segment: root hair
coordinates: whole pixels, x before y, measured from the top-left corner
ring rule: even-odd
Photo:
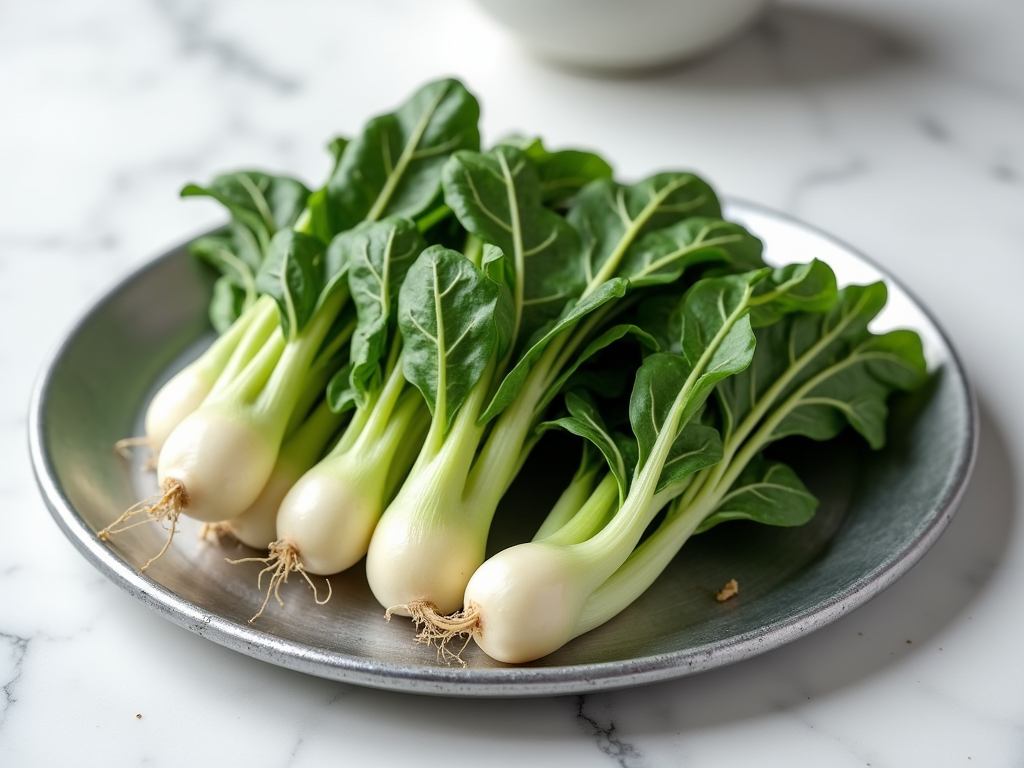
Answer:
[[[416,637],[417,641],[437,648],[438,659],[448,664],[457,663],[463,667],[467,666],[462,656],[471,639],[481,632],[481,609],[472,601],[464,609],[448,615],[438,612],[436,606],[429,601],[419,600],[411,603],[390,608],[385,612],[385,619],[389,621],[396,611],[403,610],[409,614],[418,631]],[[451,647],[458,644],[455,638],[465,638],[456,651]]]
[[[287,583],[290,573],[297,572],[304,578],[313,592],[315,602],[319,605],[324,605],[330,600],[333,593],[329,579],[325,579],[327,586],[327,595],[321,601],[316,587],[301,561],[299,551],[291,542],[281,540],[270,543],[268,557],[257,557],[243,558],[234,560],[228,559],[227,562],[234,565],[246,562],[259,562],[266,566],[258,573],[257,588],[262,591],[262,580],[265,575],[270,575],[266,596],[258,612],[248,620],[250,624],[263,614],[272,595],[280,606],[284,608],[284,602],[280,595],[281,584]]]
[[[169,533],[168,538],[159,552],[145,563],[139,570],[144,573],[151,564],[164,555],[172,542],[177,529],[177,523],[183,509],[188,506],[189,497],[184,485],[176,479],[167,478],[162,485],[162,493],[143,499],[130,507],[118,519],[97,533],[98,538],[105,542],[113,535],[119,534],[143,524],[154,522],[161,524]],[[144,519],[128,522],[140,515],[145,515]]]

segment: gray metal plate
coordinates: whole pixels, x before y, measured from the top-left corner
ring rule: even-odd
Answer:
[[[272,607],[254,626],[247,623],[263,599],[254,587],[257,565],[229,566],[224,559],[255,554],[236,544],[221,546],[198,539],[198,525],[186,520],[169,553],[142,575],[136,569],[161,546],[165,531],[146,525],[102,543],[95,534],[150,489],[153,479],[112,452],[114,441],[140,431],[141,415],[156,386],[198,351],[209,331],[205,315],[211,279],[180,247],[142,268],[113,289],[67,335],[41,377],[31,404],[30,447],[37,480],[52,514],[72,543],[105,575],[166,618],[229,648],[302,672],[361,685],[428,694],[500,697],[582,693],[674,678],[741,660],[781,645],[837,619],[888,586],[924,554],[948,523],[965,489],[975,452],[977,423],[973,396],[953,349],[927,312],[886,274],[846,246],[802,224],[751,204],[732,202],[726,212],[766,240],[768,261],[779,263],[821,258],[834,267],[842,283],[887,279],[891,304],[876,322],[877,330],[908,326],[922,334],[933,376],[924,391],[893,399],[888,447],[874,454],[850,436],[822,446],[796,442],[785,448],[787,458],[823,503],[813,522],[799,529],[775,529],[743,523],[724,525],[692,540],[648,592],[614,620],[535,663],[514,666],[495,663],[470,644],[466,669],[441,664],[432,649],[413,642],[412,626],[405,619],[388,622],[367,587],[361,564],[331,579],[335,597],[325,606],[314,605],[308,587],[295,578],[285,589],[286,608]],[[575,467],[575,450],[554,438],[541,446],[499,510],[489,548],[493,549],[527,538]],[[712,599],[715,591],[733,577],[741,584],[740,596],[723,604]]]

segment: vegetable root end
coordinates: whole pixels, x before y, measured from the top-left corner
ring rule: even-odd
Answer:
[[[418,630],[416,640],[427,645],[436,647],[439,660],[448,664],[457,663],[463,667],[467,666],[462,656],[471,639],[479,634],[481,629],[481,610],[477,604],[470,602],[465,609],[449,615],[440,614],[432,602],[419,600],[407,604],[390,608],[385,613],[385,619],[390,621],[392,614],[399,610],[408,613]],[[451,650],[456,638],[465,638],[458,650]]]
[[[266,596],[258,612],[249,619],[248,623],[252,623],[263,614],[272,595],[280,607],[284,608],[284,602],[280,595],[280,585],[287,582],[290,574],[296,571],[304,578],[313,592],[315,602],[319,605],[324,605],[331,599],[333,592],[330,581],[326,579],[327,587],[327,596],[321,600],[316,587],[301,560],[298,549],[290,542],[284,540],[271,543],[267,557],[242,558],[234,560],[228,559],[227,562],[234,565],[246,562],[258,562],[266,565],[258,574],[257,588],[262,591],[262,580],[265,575],[270,575]]]
[[[129,507],[120,517],[97,534],[100,540],[106,542],[111,536],[150,522],[157,522],[163,525],[169,532],[168,538],[158,553],[147,561],[139,570],[144,573],[152,563],[161,558],[169,548],[177,530],[177,522],[182,510],[189,504],[189,497],[184,485],[180,481],[173,479],[166,479],[162,486],[163,493],[149,497]],[[129,523],[128,521],[140,515],[147,515],[144,519]]]
[[[130,460],[132,457],[132,448],[148,448],[152,452],[153,444],[149,437],[143,436],[139,436],[120,439],[114,445],[115,452],[125,460]],[[143,460],[142,467],[144,471],[152,471],[156,469],[156,459],[155,455],[151,455]]]

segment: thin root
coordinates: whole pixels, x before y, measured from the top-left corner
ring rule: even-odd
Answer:
[[[469,603],[466,608],[449,615],[440,614],[434,605],[427,601],[415,601],[406,605],[396,606],[388,609],[385,614],[385,619],[390,621],[392,614],[400,609],[408,613],[418,629],[416,640],[430,646],[436,646],[438,659],[448,664],[455,662],[463,667],[467,666],[462,656],[471,639],[480,632],[480,608],[474,603]],[[451,647],[456,637],[466,638],[456,652]]]
[[[235,538],[229,522],[222,521],[213,523],[204,523],[199,532],[199,538],[203,540],[210,541],[219,545],[223,543],[225,538]]]
[[[259,572],[257,586],[262,592],[262,579],[265,574],[269,574],[269,582],[265,598],[258,612],[248,620],[250,624],[263,614],[272,595],[281,608],[285,607],[279,591],[282,583],[287,583],[290,573],[297,572],[304,577],[314,595],[314,601],[319,605],[324,605],[329,601],[333,593],[330,581],[326,580],[328,592],[323,601],[319,597],[317,589],[302,563],[297,548],[288,541],[275,541],[269,547],[269,555],[263,558],[253,557],[226,561],[232,565],[247,562],[262,562],[266,567]]]
[[[145,572],[151,564],[164,555],[172,542],[177,529],[177,521],[183,509],[188,505],[189,497],[183,484],[179,480],[169,479],[162,484],[163,492],[145,499],[133,505],[116,520],[96,534],[101,541],[107,541],[111,535],[119,534],[143,524],[154,522],[160,523],[170,534],[159,552],[140,568],[140,572]],[[140,515],[146,515],[144,519],[129,523],[128,521]]]
[[[132,459],[132,448],[144,447],[150,448],[152,454],[152,446],[150,438],[143,436],[120,439],[114,445],[114,449],[120,456],[126,460]],[[145,471],[152,471],[156,469],[156,455],[150,455],[143,460],[141,468]]]

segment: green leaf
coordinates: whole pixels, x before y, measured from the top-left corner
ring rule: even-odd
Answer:
[[[565,403],[570,415],[559,419],[544,423],[539,426],[539,431],[557,427],[588,440],[598,449],[606,461],[619,486],[620,503],[628,491],[630,476],[634,466],[620,448],[620,444],[631,442],[617,439],[615,433],[607,427],[598,409],[592,399],[580,393],[568,392],[565,397]]]
[[[763,243],[740,225],[714,218],[694,216],[662,229],[648,233],[630,248],[619,272],[620,276],[628,277],[633,287],[670,283],[678,280],[687,268],[701,263],[716,262],[729,266],[731,271],[744,272],[764,267],[762,257]]]
[[[601,157],[594,153],[572,149],[553,151],[547,151],[540,138],[527,138],[514,135],[503,140],[500,144],[516,147],[525,153],[536,167],[540,181],[540,192],[542,201],[548,206],[557,207],[566,203],[584,186],[589,182],[600,179],[610,179],[613,174],[612,167]]]
[[[500,288],[461,254],[438,246],[431,246],[422,252],[409,271],[399,293],[399,325],[404,339],[404,371],[406,378],[422,392],[433,416],[449,427],[457,411],[484,371],[493,354],[498,341],[494,315]]]
[[[608,179],[591,182],[580,191],[566,217],[579,231],[582,241],[588,285],[593,285],[607,277],[618,274],[622,259],[630,246],[646,233],[662,229],[692,216],[721,217],[721,208],[715,193],[706,182],[691,173],[670,172],[657,174],[633,186],[624,186]]]
[[[648,356],[639,370],[630,400],[630,419],[639,449],[638,468],[644,468],[663,430],[675,402],[692,372],[692,367],[684,357],[661,353]],[[659,479],[657,490],[661,490],[695,472],[720,461],[722,457],[722,444],[717,430],[687,416],[681,419]],[[690,416],[700,408],[699,403],[690,409]]]
[[[484,424],[499,414],[509,405],[522,388],[533,366],[543,353],[549,342],[563,332],[573,327],[589,314],[607,302],[624,295],[629,284],[626,280],[616,278],[603,284],[566,311],[560,319],[535,334],[535,338],[512,369],[504,378],[488,406],[480,418],[480,423]]]
[[[346,137],[340,136],[336,136],[327,143],[327,148],[333,158],[332,174],[336,171],[345,149],[351,141]]]
[[[754,327],[769,325],[778,321],[782,316],[796,312],[819,312],[827,310],[834,305],[838,294],[836,278],[831,268],[825,263],[816,259],[806,264],[795,264],[774,269],[768,277],[758,285],[751,301],[751,322]]]
[[[336,236],[330,246],[328,261],[332,270],[336,272],[346,266],[351,295],[358,314],[358,322],[351,340],[351,384],[357,394],[358,403],[362,406],[368,393],[379,385],[382,377],[380,363],[390,346],[391,330],[396,327],[392,317],[397,310],[399,289],[415,259],[425,249],[425,244],[414,222],[403,217],[389,217],[377,222],[367,222]]]
[[[445,200],[465,229],[485,242],[499,247],[505,255],[507,268],[504,273],[514,301],[515,316],[513,324],[512,345],[515,350],[539,329],[559,316],[569,302],[579,295],[584,285],[583,265],[579,260],[579,239],[573,227],[563,218],[542,206],[537,170],[523,152],[510,146],[500,145],[486,154],[462,151],[454,154],[442,170]]]
[[[310,192],[301,182],[288,177],[272,175],[256,171],[242,171],[217,176],[206,188],[191,183],[182,189],[181,196],[209,196],[219,201],[228,208],[234,220],[244,226],[256,236],[261,250],[266,251],[273,236],[279,231],[292,227],[304,209]]]
[[[876,449],[885,441],[886,398],[895,389],[909,390],[919,386],[927,375],[920,338],[912,331],[898,330],[878,336],[866,329],[885,304],[887,292],[883,282],[865,286],[849,286],[841,291],[829,312],[795,314],[772,326],[756,329],[757,349],[752,365],[742,374],[720,386],[717,394],[727,436],[757,407],[764,411],[769,403],[771,412],[761,433],[761,445],[788,435],[802,435],[819,441],[833,437],[848,423]]]
[[[496,359],[503,359],[511,346],[515,329],[515,303],[510,286],[514,279],[511,275],[511,265],[500,248],[486,243],[483,247],[481,263],[482,271],[499,286],[499,296],[495,311],[495,320],[498,336],[498,343],[496,349]]]
[[[475,98],[457,81],[448,79],[433,82],[424,86],[396,111],[373,119],[345,148],[335,171],[326,186],[326,215],[332,232],[345,231],[365,220],[373,221],[393,214],[413,218],[428,208],[439,193],[441,168],[454,150],[479,148],[479,107]]]
[[[213,293],[209,307],[209,318],[215,330],[219,333],[224,333],[235,321],[241,314],[246,305],[246,292],[241,289],[227,276],[222,276],[214,282]]]
[[[569,365],[564,368],[549,388],[548,392],[539,407],[543,408],[559,392],[582,365],[596,354],[622,338],[629,336],[635,339],[644,347],[653,353],[659,349],[658,342],[649,334],[638,326],[630,324],[620,324],[610,328],[592,340],[573,360]]]
[[[718,382],[745,369],[752,359],[755,343],[748,316],[749,306],[748,300],[754,288],[766,275],[769,270],[761,270],[740,275],[703,279],[691,288],[684,297],[682,317],[682,348],[684,356],[696,374],[682,416],[683,421],[700,405]]]
[[[301,332],[312,317],[319,304],[325,284],[323,269],[324,246],[317,238],[289,229],[280,231],[272,240],[265,259],[256,278],[257,290],[274,298],[280,309],[282,331],[287,339],[293,339]]]
[[[349,362],[335,373],[329,381],[326,392],[328,404],[332,412],[340,414],[358,406],[360,402],[360,395],[351,384],[351,374],[352,366]]]
[[[645,297],[636,309],[635,316],[635,323],[651,336],[657,344],[660,351],[676,354],[682,354],[682,301],[678,294],[669,293]]]
[[[769,525],[789,527],[803,525],[813,517],[819,502],[807,489],[793,470],[785,464],[767,461],[761,456],[748,465],[714,510],[700,525],[695,532],[700,533],[729,520],[748,520]]]

